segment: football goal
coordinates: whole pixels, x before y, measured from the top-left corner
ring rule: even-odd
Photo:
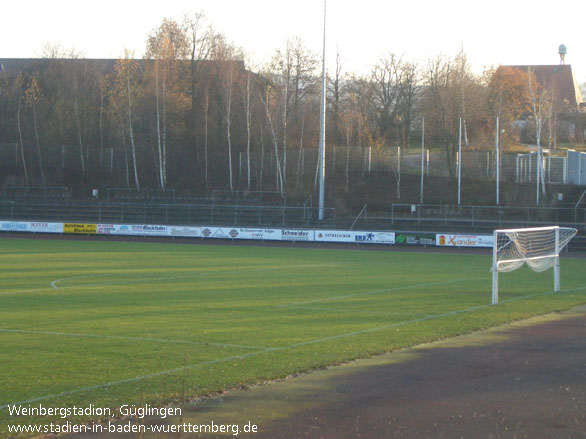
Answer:
[[[560,288],[560,278],[559,255],[562,250],[577,233],[577,229],[557,226],[529,228],[494,230],[492,274],[492,304],[498,304],[498,273],[516,270],[526,264],[534,271],[541,272],[553,267],[554,275],[554,291],[558,292]]]

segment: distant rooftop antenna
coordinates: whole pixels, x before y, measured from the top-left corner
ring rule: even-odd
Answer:
[[[559,47],[560,63],[560,65],[565,65],[565,56],[567,52],[567,47],[563,44],[562,43]]]

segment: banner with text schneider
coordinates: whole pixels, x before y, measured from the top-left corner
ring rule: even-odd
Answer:
[[[298,229],[282,229],[260,228],[226,227],[219,227],[203,226],[201,233],[204,238],[243,240],[284,241],[314,241],[314,230]]]
[[[395,243],[395,233],[388,231],[356,231],[334,230],[315,230],[315,242],[328,242],[351,243],[376,244],[389,244],[391,245]]]

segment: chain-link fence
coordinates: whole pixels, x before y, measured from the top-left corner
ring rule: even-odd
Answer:
[[[329,146],[326,150],[326,175],[341,177],[350,176],[354,179],[374,172],[398,176],[404,174],[443,177],[457,176],[459,156],[436,149],[410,149],[390,147]],[[238,189],[246,188],[250,178],[252,188],[266,190],[269,182],[279,189],[277,182],[282,179],[285,187],[291,188],[293,181],[297,185],[316,182],[318,177],[318,148],[297,148],[279,149],[278,153],[267,148],[263,152],[257,148],[250,153],[250,162],[245,152],[233,153],[232,166]],[[94,174],[99,171],[100,179],[107,188],[116,186],[133,173],[131,156],[122,148],[89,148],[72,145],[52,146],[41,145],[42,166],[45,175],[60,175],[74,169],[81,170],[85,168]],[[28,170],[38,177],[41,167],[37,145],[24,144],[24,152],[19,144],[0,144],[0,168],[7,174],[22,173],[23,152]],[[537,153],[532,152],[524,154],[502,154],[500,161],[500,181],[529,182],[536,179]],[[462,154],[462,176],[469,179],[490,180],[495,178],[497,161],[495,151],[475,151],[465,150]],[[567,182],[567,157],[545,155],[541,164],[546,183],[563,184]],[[217,152],[210,153],[208,166],[219,186],[223,187],[223,180],[228,178],[228,157]],[[143,148],[139,152],[139,169],[142,175],[156,176],[156,161],[150,152]],[[201,174],[205,164],[194,161],[182,164],[182,173]],[[159,201],[169,201],[169,194],[164,194]],[[8,186],[24,186],[23,181],[19,182]],[[169,168],[170,175],[175,171]]]
[[[422,152],[416,149],[359,147],[343,147],[338,146],[326,148],[326,174],[336,176],[377,173],[421,175],[422,171],[425,176],[449,177],[457,174],[459,156],[449,157],[445,152],[427,149]],[[252,176],[258,176],[262,172],[264,177],[275,178],[280,172],[286,180],[294,179],[303,181],[309,178],[316,179],[318,170],[318,150],[314,148],[289,149],[286,154],[280,153],[278,159],[274,153],[251,153],[250,164]],[[500,157],[500,181],[528,182],[536,180],[537,153],[505,154]],[[490,180],[495,178],[497,162],[495,151],[463,151],[462,156],[462,177],[477,180]],[[546,183],[562,184],[566,183],[566,157],[544,155],[542,166]],[[238,173],[240,180],[246,180],[248,175],[248,160],[246,152],[238,155]]]

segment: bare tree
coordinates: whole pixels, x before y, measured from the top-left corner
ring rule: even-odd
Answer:
[[[401,82],[399,85],[398,106],[397,104],[400,127],[400,137],[401,143],[404,148],[408,148],[410,144],[410,137],[412,124],[416,107],[420,94],[418,84],[418,80],[417,65],[410,63],[403,63],[402,67]]]
[[[332,121],[332,125],[331,123],[333,133],[334,145],[340,145],[341,141],[340,129],[341,119],[341,111],[343,88],[344,75],[342,73],[343,63],[341,62],[339,50],[336,54],[336,59],[335,70],[333,76],[328,76],[328,91],[331,97],[327,100],[330,104]]]
[[[542,165],[543,161],[541,143],[541,132],[544,119],[547,114],[548,100],[548,94],[546,89],[538,84],[530,69],[529,68],[528,77],[528,88],[531,101],[531,106],[533,115],[535,122],[537,151],[536,164],[536,204],[539,205],[540,201],[540,185],[543,195],[546,195],[544,175]]]
[[[282,111],[282,153],[283,159],[282,163],[283,179],[286,184],[287,168],[287,155],[290,137],[296,138],[295,130],[300,131],[302,107],[307,96],[312,96],[316,89],[316,79],[315,72],[319,63],[316,55],[307,48],[300,37],[295,37],[287,40],[284,51],[280,49],[275,52],[269,68],[271,81],[275,93],[280,95],[280,99]],[[278,126],[274,129],[278,132]]]
[[[109,93],[110,112],[113,117],[119,119],[119,123],[123,130],[127,127],[129,136],[134,174],[134,181],[136,189],[140,191],[140,186],[137,163],[137,150],[134,131],[133,110],[134,101],[137,100],[142,91],[140,80],[142,73],[138,64],[132,57],[132,51],[125,50],[124,57],[116,61],[110,88]],[[124,134],[123,139],[124,148],[126,149],[126,142]]]
[[[22,134],[21,123],[20,112],[21,114],[21,98],[19,95],[18,101],[17,120],[17,124],[20,143],[21,158],[22,162],[25,179],[25,183],[27,187],[30,183],[28,173],[25,155],[24,152],[24,146]]]
[[[42,186],[46,186],[43,163],[43,160],[40,145],[38,130],[37,126],[36,107],[42,96],[42,93],[37,80],[33,75],[29,88],[25,92],[25,101],[27,106],[31,107],[33,116],[33,125],[36,142],[38,156],[41,181]]]
[[[394,54],[390,54],[380,59],[379,63],[374,66],[372,72],[372,79],[375,89],[375,95],[378,106],[378,126],[380,135],[389,143],[395,126],[398,109],[397,105],[402,79],[402,75],[404,72],[401,59]]]
[[[251,93],[250,89],[251,77],[251,73],[252,72],[248,71],[246,85],[245,102],[244,109],[245,107],[246,129],[247,134],[246,137],[247,167],[247,190],[250,190],[251,184],[251,164],[250,157],[251,135]]]
[[[206,87],[205,91],[205,95],[204,100],[205,104],[204,111],[204,167],[205,173],[204,171],[205,185],[208,190],[209,188],[210,182],[208,170],[208,166],[209,162],[208,157],[208,124],[209,102],[209,97],[208,90]]]
[[[165,189],[167,182],[167,164],[168,160],[167,135],[167,108],[175,109],[175,102],[169,103],[168,94],[168,84],[173,83],[176,87],[178,80],[179,61],[187,58],[189,44],[185,29],[173,20],[164,19],[161,25],[148,36],[146,56],[150,59],[154,59],[155,92],[156,110],[159,181],[161,189]]]
[[[234,73],[232,67],[228,66],[226,73],[224,88],[225,88],[225,108],[224,117],[226,125],[226,131],[228,151],[229,179],[230,190],[234,191],[233,180],[232,157],[231,126],[232,119],[231,118],[232,98]]]
[[[274,147],[276,164],[277,176],[277,189],[283,194],[284,189],[283,184],[283,178],[281,165],[279,157],[278,148],[278,144],[277,135],[275,131],[271,116],[270,101],[275,99],[271,95],[271,91],[270,86],[267,86],[264,100],[262,96],[259,97],[263,103],[265,107],[265,112],[268,123],[269,128],[272,136]]]

